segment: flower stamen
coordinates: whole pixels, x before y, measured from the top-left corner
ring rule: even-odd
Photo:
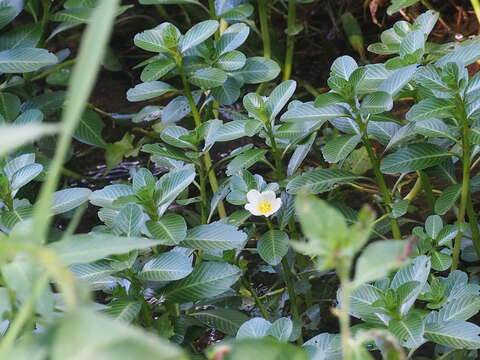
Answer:
[[[263,214],[266,214],[272,210],[272,204],[268,201],[263,201],[258,204],[258,211]]]

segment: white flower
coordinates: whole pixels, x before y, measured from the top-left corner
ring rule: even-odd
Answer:
[[[276,197],[275,193],[272,191],[265,191],[261,193],[256,190],[250,190],[247,194],[247,198],[248,202],[245,206],[245,209],[251,212],[251,214],[258,216],[264,216],[268,217],[278,211],[281,206],[281,199]]]

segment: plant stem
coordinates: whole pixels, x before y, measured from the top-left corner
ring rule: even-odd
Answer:
[[[373,168],[376,179],[378,185],[385,204],[387,205],[387,211],[390,212],[390,208],[392,201],[386,182],[383,175],[380,170],[380,164],[378,159],[373,149],[367,134],[363,135],[363,142],[366,149]],[[401,239],[401,234],[397,219],[393,218],[390,220],[392,232],[394,239]]]
[[[462,182],[460,204],[457,219],[458,232],[454,240],[453,257],[451,270],[453,271],[457,269],[459,262],[463,230],[462,230],[465,220],[465,216],[467,211],[473,215],[471,219],[469,215],[469,221],[472,232],[472,240],[477,254],[480,249],[480,239],[476,217],[473,210],[473,204],[469,206],[470,190],[470,170],[471,148],[469,137],[469,125],[465,110],[463,99],[458,95],[456,96],[458,115],[458,120],[462,127],[462,146],[463,150],[462,163]],[[468,206],[471,210],[466,210]]]
[[[291,306],[292,316],[295,322],[301,326],[302,322],[300,315],[299,310],[297,299],[297,296],[295,292],[294,285],[292,280],[293,276],[292,272],[285,256],[281,261],[285,284],[286,284]],[[273,225],[269,218],[265,217],[266,224],[270,230],[274,230]],[[297,341],[299,345],[303,344],[303,339],[302,334],[300,329],[300,335]]]
[[[0,347],[0,359],[7,359],[10,352],[22,330],[31,317],[35,309],[35,305],[42,294],[45,287],[48,283],[48,275],[44,275],[39,280],[35,282],[30,296],[23,304],[20,310],[15,318],[12,322],[7,332],[3,338]]]
[[[278,148],[273,131],[270,120],[265,120],[266,127],[267,133],[271,142],[272,154],[274,158],[275,164],[275,169],[276,177],[279,182],[284,179],[283,167],[282,163],[281,154],[278,150]]]
[[[202,225],[207,223],[208,209],[208,204],[207,200],[206,181],[205,166],[203,162],[200,162],[199,169],[200,192],[201,200],[200,205],[201,203],[201,221]]]
[[[289,80],[291,78],[293,62],[293,58],[295,45],[295,35],[287,35],[287,39],[285,60],[283,77],[283,81]],[[288,12],[287,27],[287,31],[291,31],[296,22],[296,0],[288,0]]]
[[[67,67],[74,64],[76,60],[75,57],[74,59],[70,59],[65,61],[64,62],[53,67],[31,78],[30,81],[35,81],[45,77],[65,67]]]
[[[43,0],[42,3],[42,11],[43,11],[41,20],[40,25],[41,23],[42,33],[38,46],[41,47],[44,45],[46,37],[46,29],[50,15],[50,9],[52,2],[49,0]]]
[[[292,282],[293,275],[287,260],[285,256],[281,262],[284,275],[285,284],[286,284],[290,302],[291,306],[291,310],[293,318],[296,324],[300,326],[300,335],[296,342],[300,345],[303,344],[303,338],[301,329],[302,325],[302,321],[300,316],[298,303],[297,300],[297,296],[295,292],[294,285],[293,280]]]
[[[271,319],[263,303],[255,291],[252,287],[249,281],[249,280],[244,277],[241,278],[242,283],[244,286],[250,293],[254,300],[257,307],[262,315],[266,320],[267,320]]]
[[[260,28],[263,45],[264,57],[271,58],[271,46],[269,28],[268,22],[267,3],[268,0],[258,0],[258,8],[260,24]]]
[[[454,241],[453,258],[451,270],[452,271],[456,270],[458,266],[460,254],[463,231],[462,230],[463,224],[465,220],[466,209],[469,195],[470,169],[470,145],[468,137],[468,124],[466,123],[466,119],[462,119],[462,146],[463,148],[462,165],[463,170],[462,175],[462,182],[460,204],[457,219],[458,232]]]
[[[337,315],[339,319],[341,335],[342,352],[344,360],[350,360],[352,356],[350,340],[351,342],[350,320],[349,311],[350,305],[351,287],[349,277],[349,272],[348,268],[344,269],[339,268],[337,271],[340,281],[340,298],[341,308]]]
[[[432,211],[434,210],[435,204],[435,198],[433,194],[432,188],[430,180],[428,176],[424,171],[421,170],[417,172],[421,180],[422,186],[424,190],[427,201]]]
[[[177,61],[182,81],[184,88],[184,92],[192,112],[196,128],[200,127],[202,122],[201,117],[192,94],[186,75],[180,60]],[[213,193],[217,192],[219,187],[217,179],[214,171],[208,171],[208,177]],[[208,152],[205,152],[203,159],[206,169],[210,169],[212,166],[212,161],[210,156]],[[217,206],[218,211],[220,218],[225,218],[227,215],[222,201],[220,201]],[[206,193],[201,194],[202,198],[207,199]]]

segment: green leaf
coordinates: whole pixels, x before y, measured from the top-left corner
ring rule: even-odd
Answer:
[[[326,359],[330,359],[341,358],[341,346],[340,335],[336,334],[322,333],[315,336],[304,343],[303,347],[308,348],[312,348],[315,356],[319,356],[322,360],[322,356]]]
[[[126,299],[115,299],[107,305],[107,308],[103,309],[102,313],[106,314],[111,317],[119,321],[126,323],[130,323],[137,317],[140,312],[142,306],[142,302],[125,298]]]
[[[297,194],[303,191],[310,194],[316,194],[331,190],[335,185],[351,182],[362,178],[362,177],[341,169],[328,168],[326,169],[316,169],[296,177],[289,182],[286,188],[288,193]]]
[[[164,214],[159,220],[155,221],[151,220],[147,221],[146,225],[148,230],[151,234],[155,240],[159,240],[166,245],[176,245],[180,243],[186,237],[187,233],[187,227],[186,223],[184,219],[181,215],[175,214]]]
[[[132,88],[127,91],[127,97],[128,101],[135,102],[147,100],[155,98],[163,95],[168,92],[175,91],[175,88],[168,84],[160,81],[151,81],[149,82],[141,83]]]
[[[306,243],[298,242],[292,242],[292,246],[299,252],[312,256],[316,255],[325,256],[332,253],[338,244],[338,239],[344,239],[348,231],[346,221],[340,212],[325,202],[312,196],[298,195],[295,204],[296,213],[301,223],[303,232],[308,240]]]
[[[19,97],[13,94],[2,92],[0,95],[0,114],[7,122],[11,122],[15,120],[18,115],[20,111],[20,105],[21,103]]]
[[[204,262],[194,267],[193,272],[185,278],[168,285],[165,290],[165,295],[168,300],[179,303],[183,303],[195,301],[219,295],[227,290],[239,279],[241,272],[238,267],[226,263],[212,262]]]
[[[288,342],[293,330],[293,325],[292,321],[288,318],[284,317],[277,319],[268,330],[267,332],[267,336],[271,336],[278,339],[279,340],[284,342]]]
[[[91,233],[92,234],[73,235],[64,240],[49,244],[48,247],[57,253],[61,261],[67,265],[76,264],[87,263],[102,259],[110,255],[120,254],[124,254],[134,250],[149,248],[161,244],[161,242],[144,238],[135,238],[119,237],[111,234]]]
[[[192,183],[195,177],[195,170],[190,167],[186,167],[173,171],[169,172],[161,177],[157,184],[157,188],[161,191],[160,201],[158,205],[168,205],[185,189]]]
[[[263,149],[251,149],[237,156],[228,164],[226,172],[228,176],[232,176],[242,170],[245,170],[252,166],[257,162],[265,160],[265,155],[267,151]]]
[[[38,124],[42,122],[44,118],[44,117],[43,113],[39,110],[35,109],[29,109],[31,110],[27,110],[21,114],[15,119],[14,124],[17,125],[34,124]]]
[[[102,189],[94,191],[90,196],[89,201],[95,206],[115,209],[119,209],[119,206],[113,204],[118,198],[133,195],[135,194],[133,190],[132,186],[125,184],[115,184],[113,185],[108,185]]]
[[[397,12],[402,9],[415,4],[421,0],[392,0],[391,4],[387,9],[387,14],[390,15],[395,14],[393,13]]]
[[[457,138],[456,132],[447,125],[445,124],[443,120],[439,119],[431,118],[433,119],[427,119],[422,121],[414,122],[415,126],[414,127],[415,132],[424,136],[429,137],[437,138],[438,137],[442,137],[450,139],[455,142]]]
[[[218,58],[216,65],[221,69],[225,71],[234,71],[240,69],[245,65],[246,61],[246,57],[243,53],[239,51],[234,50],[229,52],[225,53]]]
[[[163,157],[174,160],[178,160],[186,162],[191,162],[191,159],[185,155],[185,152],[178,149],[170,148],[163,146],[159,144],[147,144],[142,147],[142,151],[156,156]]]
[[[443,227],[443,222],[440,216],[436,215],[431,215],[426,219],[425,224],[425,228],[426,234],[431,238],[435,240]]]
[[[270,265],[275,266],[279,264],[284,256],[287,254],[289,246],[289,239],[288,234],[282,231],[278,230],[270,230],[261,236],[257,243],[257,247],[260,257]]]
[[[354,282],[354,286],[358,287],[366,283],[381,279],[389,275],[391,271],[399,268],[406,262],[402,254],[405,247],[404,243],[394,240],[386,240],[384,241],[377,241],[368,245],[362,252],[356,264]]]
[[[217,21],[213,20],[207,20],[196,24],[188,30],[184,36],[181,40],[179,44],[180,49],[182,53],[195,46],[201,43],[214,34],[217,29],[219,25]]]
[[[251,57],[247,58],[245,66],[241,70],[236,73],[240,75],[245,83],[252,84],[256,84],[272,80],[277,77],[280,72],[280,68],[278,64],[273,60],[267,58],[261,57]]]
[[[437,251],[433,251],[431,254],[431,258],[432,268],[435,270],[440,271],[444,271],[450,268],[452,264],[452,260],[453,261],[451,256],[445,253]]]
[[[480,311],[480,298],[476,295],[468,295],[459,297],[454,300],[449,302],[440,309],[436,322],[447,321],[465,321],[469,319],[475,315]]]
[[[16,49],[0,51],[0,72],[5,73],[23,73],[35,71],[46,66],[56,64],[58,61],[57,57],[53,54],[44,49],[32,48],[16,48]]]
[[[50,16],[50,20],[58,22],[83,23],[87,23],[91,16],[93,8],[87,7],[83,7],[81,8],[72,8],[56,12]]]
[[[425,120],[431,118],[447,118],[453,116],[452,113],[456,105],[449,99],[433,98],[427,98],[412,106],[405,116],[407,120],[412,120],[418,121]]]
[[[90,263],[82,264],[78,264],[70,266],[70,269],[76,278],[88,284],[92,285],[96,282],[101,280],[107,277],[116,271],[115,267],[112,266],[109,261],[105,260],[101,260],[99,261]]]
[[[222,85],[227,79],[227,75],[225,71],[215,68],[209,67],[207,68],[199,69],[190,74],[189,81],[193,84],[197,86],[205,89],[209,89],[217,87]]]
[[[323,107],[331,105],[335,105],[335,104],[344,102],[344,98],[341,95],[334,92],[327,92],[329,93],[324,93],[317,96],[314,103],[314,106],[318,108],[319,107]]]
[[[21,111],[25,112],[24,111],[32,109],[37,109],[41,111],[46,115],[50,115],[55,113],[59,111],[62,107],[65,101],[67,94],[65,91],[54,91],[46,93],[34,97],[25,102],[21,106]]]
[[[442,79],[441,70],[433,65],[429,64],[424,66],[420,67],[415,75],[415,82],[429,89],[448,93],[452,90]]]
[[[219,221],[205,225],[200,225],[188,230],[186,237],[180,244],[181,246],[195,249],[208,251],[213,250],[220,251],[234,249],[242,249],[247,239],[247,235],[242,231],[238,230],[236,226],[220,223]]]
[[[250,29],[246,24],[242,23],[235,23],[227,28],[222,34],[217,44],[217,50],[219,55],[221,55],[234,50],[241,46],[245,42],[248,37]]]
[[[234,336],[238,331],[241,325],[247,321],[249,317],[243,313],[237,310],[229,309],[214,309],[210,310],[206,310],[195,312],[190,315],[210,328],[214,328],[218,330],[227,335]]]
[[[337,163],[340,161],[345,159],[355,148],[361,140],[362,136],[360,135],[341,135],[343,136],[334,137],[332,140],[328,141],[322,149],[322,153],[326,161],[330,163]]]
[[[10,185],[12,192],[14,192],[30,182],[36,178],[43,170],[43,166],[39,164],[30,164],[23,167],[18,170],[11,176],[10,181]]]
[[[138,274],[139,279],[147,281],[169,281],[181,279],[189,275],[192,271],[192,260],[187,256],[179,252],[171,251],[157,255],[146,262],[142,269]]]
[[[169,23],[163,23],[153,29],[147,30],[134,36],[134,41],[135,45],[147,51],[165,53],[169,53],[170,49],[172,49],[177,46],[180,40],[181,34],[179,30],[173,24]]]
[[[3,34],[0,38],[0,51],[7,50],[11,50],[17,48],[35,48],[40,40],[42,34],[42,30],[41,26],[38,22],[37,24],[30,24],[19,26],[15,26],[12,30],[8,32]]]
[[[87,201],[92,193],[91,189],[85,188],[70,188],[57,191],[53,194],[52,207],[51,211],[54,215],[64,213],[73,209],[74,209]]]
[[[139,205],[132,203],[128,203],[120,209],[120,211],[114,220],[113,227],[114,233],[123,234],[128,237],[135,237],[140,236],[141,232],[141,228],[144,222],[143,217],[143,213],[142,209]]]
[[[169,58],[165,57],[158,60],[148,64],[142,71],[140,78],[142,82],[147,82],[159,80],[167,74],[176,67],[175,61]]]
[[[360,108],[361,111],[366,114],[376,114],[391,110],[393,106],[393,101],[391,96],[389,93],[382,91],[378,91],[369,94],[363,99]]]
[[[410,201],[408,200],[398,200],[391,205],[392,209],[392,217],[397,218],[398,218],[406,214],[408,210],[408,206],[410,205]]]
[[[408,83],[412,78],[417,71],[417,65],[415,64],[397,70],[391,75],[379,86],[378,90],[383,92],[387,92],[392,97],[398,94]]]
[[[136,171],[132,178],[132,186],[134,191],[137,192],[142,189],[146,187],[150,187],[155,185],[156,180],[152,173],[147,169],[145,168],[141,168],[137,171]]]
[[[24,125],[0,125],[0,156],[3,156],[18,147],[42,137],[42,136],[54,134],[60,130],[58,126],[51,124],[26,124]]]
[[[212,94],[216,101],[218,101],[220,104],[229,105],[233,104],[240,96],[240,86],[237,80],[231,77],[227,77],[227,80],[220,86],[212,89]]]
[[[400,309],[401,314],[406,314],[414,303],[417,297],[424,289],[430,270],[431,265],[429,257],[421,255],[412,260],[411,264],[403,268],[396,273],[391,283],[390,287],[395,290],[399,288],[403,285],[409,282],[418,282],[418,285],[409,291],[403,298],[404,299]]]
[[[408,33],[403,39],[400,45],[399,53],[400,57],[404,58],[408,55],[416,54],[420,49],[422,54],[425,46],[426,36],[422,30],[416,30]]]
[[[236,339],[254,338],[258,338],[267,336],[268,331],[272,324],[268,321],[260,317],[256,317],[249,320],[243,323],[239,329],[236,335]]]
[[[316,131],[308,137],[307,141],[297,146],[294,151],[289,161],[287,169],[287,176],[290,176],[294,174],[308,154],[309,153],[316,138]]]
[[[480,44],[474,44],[464,45],[460,44],[456,44],[455,50],[448,53],[442,57],[438,61],[437,59],[436,65],[445,65],[445,64],[458,62],[463,64],[463,65],[467,66],[471,64],[480,59]]]
[[[60,318],[52,334],[51,360],[71,360],[86,356],[93,359],[112,360],[121,360],[147,358],[162,360],[184,360],[188,359],[181,349],[171,343],[137,327],[133,327],[90,310],[82,310],[70,312]]]
[[[388,330],[399,340],[401,345],[409,349],[415,349],[422,345],[425,341],[423,338],[425,327],[421,316],[416,313],[411,313],[405,317],[400,320],[391,320],[388,325]]]
[[[186,129],[182,127],[178,126],[168,126],[161,132],[160,138],[166,143],[173,146],[181,148],[186,148],[195,149],[195,146],[191,143],[180,138],[191,133]]]
[[[435,202],[435,213],[441,215],[446,214],[453,206],[459,197],[461,192],[461,184],[455,184],[445,189]]]
[[[141,4],[149,5],[156,4],[164,5],[177,4],[179,5],[184,4],[193,4],[200,5],[200,3],[196,0],[139,0],[140,5]]]
[[[10,181],[14,174],[19,170],[24,167],[35,163],[35,153],[25,153],[14,158],[7,162],[3,167],[3,173],[7,176]]]
[[[292,80],[288,80],[279,84],[271,93],[266,102],[267,109],[270,116],[270,120],[275,119],[278,114],[283,108],[294,94],[296,87],[296,82]]]
[[[336,75],[347,81],[349,80],[350,76],[358,67],[358,66],[356,62],[352,57],[348,56],[342,56],[338,58],[332,63],[330,70]]]
[[[98,114],[93,111],[87,109],[83,114],[73,136],[77,140],[81,142],[89,145],[96,146],[102,148],[106,148],[107,144],[102,135],[102,131],[105,125],[102,119]]]
[[[427,323],[425,326],[425,338],[438,344],[457,349],[476,349],[480,348],[480,327],[472,323],[460,321],[447,321],[449,322],[433,323]]]
[[[435,145],[427,143],[418,143],[416,144],[409,145],[386,157],[381,166],[381,171],[386,174],[405,173],[411,172],[428,168],[442,163],[445,159],[450,158],[452,154]]]
[[[301,348],[288,343],[278,341],[278,340],[271,337],[266,337],[259,339],[244,339],[237,341],[228,355],[228,360],[262,359],[263,360],[305,360],[309,359],[306,352]]]
[[[310,103],[304,103],[296,106],[290,109],[284,113],[281,117],[281,121],[288,122],[292,122],[315,121],[324,122],[331,119],[344,116],[348,116],[349,114],[346,108],[340,105],[331,105],[319,108],[315,107]]]
[[[237,6],[230,10],[226,11],[220,15],[221,18],[228,22],[233,22],[245,19],[250,16],[251,16],[254,10],[254,8],[252,4],[246,3],[244,3]]]
[[[179,96],[174,99],[168,103],[168,105],[163,108],[161,115],[161,123],[167,123],[178,122],[191,113],[191,109],[189,104],[187,98],[183,96]],[[193,92],[195,103],[198,103],[200,96],[199,92]]]
[[[248,112],[250,116],[255,118],[261,121],[265,121],[267,118],[267,105],[263,97],[256,93],[249,93],[243,97],[243,104],[245,108]]]

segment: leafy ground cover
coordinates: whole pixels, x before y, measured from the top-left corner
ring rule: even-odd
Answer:
[[[238,359],[253,358],[278,360],[389,359],[477,359],[480,345],[479,223],[480,99],[478,1],[373,0],[358,4],[347,1],[282,1],[114,0],[1,0],[0,11],[0,359]]]

